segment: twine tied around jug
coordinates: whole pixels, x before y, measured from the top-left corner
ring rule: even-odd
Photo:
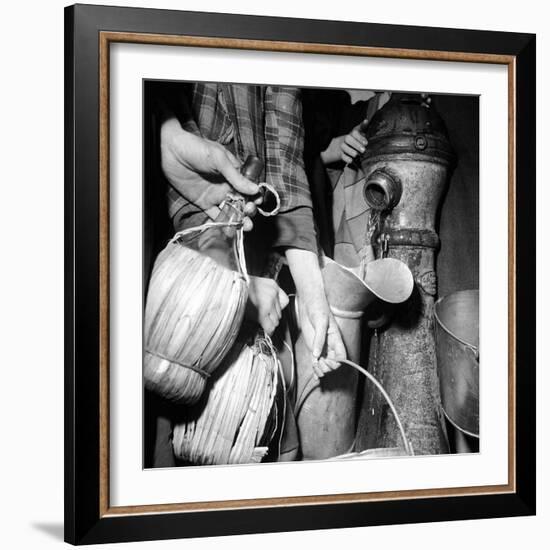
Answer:
[[[197,402],[205,389],[207,379],[223,360],[235,342],[240,329],[248,296],[249,277],[244,252],[244,222],[245,197],[235,193],[229,193],[219,207],[219,213],[216,219],[177,232],[156,259],[149,285],[145,313],[144,338],[144,378],[146,388],[173,402],[190,405]],[[263,168],[262,160],[249,155],[240,172],[250,180],[257,182]],[[261,195],[271,193],[275,199],[275,207],[269,210],[259,209],[261,215],[275,216],[280,208],[281,201],[275,188],[268,184],[258,184]]]

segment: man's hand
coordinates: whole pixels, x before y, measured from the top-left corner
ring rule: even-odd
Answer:
[[[357,156],[364,153],[368,144],[368,140],[360,130],[360,128],[363,123],[362,123],[353,128],[353,129],[350,133],[344,136],[342,141],[340,144],[340,152],[341,160],[348,164],[352,163]]]
[[[247,318],[256,322],[261,326],[269,336],[274,332],[280,321],[282,315],[282,311],[288,304],[289,300],[286,294],[278,285],[274,280],[267,278],[250,276],[249,295],[245,313]]]
[[[320,154],[324,164],[330,164],[337,161],[342,161],[347,164],[351,164],[357,156],[365,152],[368,141],[360,130],[361,124],[358,125],[348,134],[333,138],[327,149]]]
[[[297,290],[299,320],[304,341],[312,355],[312,368],[317,376],[321,377],[328,372],[337,369],[340,365],[339,360],[346,358],[346,351],[338,327],[330,309],[326,298],[322,276],[317,257],[313,252],[296,249],[288,249],[286,255]]]
[[[182,196],[205,211],[211,219],[215,219],[219,212],[219,207],[229,192],[235,192],[251,197],[258,194],[260,188],[239,173],[240,162],[224,147],[217,142],[205,139],[183,130],[178,120],[173,117],[162,124],[161,131],[161,165],[166,177]],[[245,208],[244,230],[252,229],[251,217],[256,214],[256,204],[261,204],[261,199],[247,201]]]
[[[340,366],[339,360],[346,358],[346,353],[339,329],[324,297],[318,296],[309,297],[303,294],[298,294],[299,319],[303,338],[306,345],[312,354],[312,367],[317,377],[321,377]]]
[[[424,108],[429,108],[431,107],[432,99],[430,94],[428,93],[421,93],[421,106],[426,107]]]

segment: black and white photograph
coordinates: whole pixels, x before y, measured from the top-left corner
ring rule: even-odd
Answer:
[[[301,461],[391,459],[395,457],[478,453],[483,439],[479,426],[479,96],[396,90],[367,90],[330,88],[302,88],[246,83],[143,80],[143,468],[164,468]]]

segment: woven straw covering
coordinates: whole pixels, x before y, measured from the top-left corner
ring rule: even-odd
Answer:
[[[144,333],[144,376],[146,388],[172,401],[191,405],[201,397],[210,374],[216,369],[235,342],[242,320],[248,292],[246,279],[242,274],[223,267],[209,257],[183,245],[177,241],[172,241],[157,257],[151,278],[146,303]]]
[[[173,433],[173,447],[175,455],[180,459],[196,464],[227,464],[260,462],[267,451],[267,446],[273,434],[273,430],[268,433],[264,433],[275,409],[274,402],[277,389],[277,378],[280,365],[275,351],[268,338],[257,337],[253,345],[236,345],[224,362],[212,377],[212,387],[199,404],[185,412],[185,422],[175,425]]]

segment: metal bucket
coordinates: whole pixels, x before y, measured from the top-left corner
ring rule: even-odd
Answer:
[[[479,437],[479,290],[465,290],[453,293],[438,300],[434,309],[437,363],[439,376],[441,397],[444,414],[453,425],[462,432],[473,437]]]
[[[309,460],[324,459],[347,453],[354,443],[356,431],[356,416],[358,375],[356,370],[341,367],[318,380],[312,375],[311,354],[301,335],[296,341],[295,352],[297,371],[297,390],[299,398],[295,410],[303,458]],[[362,336],[361,326],[363,313],[370,305],[379,301],[397,304],[407,300],[413,289],[413,277],[407,265],[395,259],[387,258],[372,261],[367,265],[365,281],[357,275],[359,268],[347,268],[326,257],[322,257],[322,272],[327,299],[342,335],[348,358],[355,362],[359,362]],[[302,322],[297,316],[298,326]]]

